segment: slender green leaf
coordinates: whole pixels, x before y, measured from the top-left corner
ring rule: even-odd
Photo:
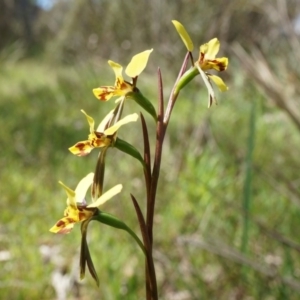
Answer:
[[[131,156],[135,158],[141,162],[144,168],[145,164],[144,161],[141,155],[137,149],[133,146],[127,142],[119,138],[117,138],[114,144],[114,147]]]
[[[130,92],[126,94],[126,98],[128,98],[132,99],[138,104],[154,118],[155,122],[157,122],[157,114],[155,109],[151,102],[145,97],[143,95],[137,88],[134,92]]]

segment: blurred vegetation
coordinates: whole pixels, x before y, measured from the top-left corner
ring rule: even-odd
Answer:
[[[1,299],[64,299],[55,288],[55,278],[70,278],[72,286],[67,299],[144,299],[143,256],[129,236],[108,227],[92,224],[89,236],[91,253],[102,285],[97,290],[88,273],[86,280],[78,282],[78,255],[80,240],[79,227],[67,236],[53,235],[47,231],[61,216],[65,207],[65,194],[56,181],[61,180],[71,187],[93,169],[97,152],[81,159],[68,153],[67,148],[86,137],[88,128],[85,118],[79,111],[83,108],[99,122],[114,102],[100,104],[91,93],[92,88],[113,82],[114,77],[106,62],[110,58],[125,66],[134,54],[153,47],[154,51],[147,69],[139,81],[139,88],[156,103],[156,68],[161,66],[167,95],[185,53],[182,45],[170,21],[175,18],[184,24],[197,46],[217,35],[221,41],[222,53],[230,58],[230,68],[222,76],[231,89],[226,93],[218,95],[219,105],[207,110],[207,92],[198,79],[191,83],[181,95],[175,108],[166,143],[158,195],[155,223],[155,255],[161,299],[300,299],[300,239],[297,231],[300,226],[300,186],[299,167],[300,128],[299,97],[300,93],[299,54],[300,38],[295,31],[295,21],[300,12],[300,2],[295,0],[234,0],[229,2],[213,0],[148,1],[60,0],[47,12],[29,0],[3,0],[0,11],[0,118],[2,153],[0,160],[1,197],[0,250],[0,291]],[[105,205],[106,211],[117,215],[138,231],[138,225],[129,195],[133,191],[140,204],[144,199],[143,178],[139,163],[112,148],[108,155],[106,183],[108,187],[117,183],[124,183],[123,195]],[[140,127],[130,125],[119,134],[142,150]],[[128,112],[138,110],[132,102],[127,105]],[[155,134],[149,118],[150,133]]]

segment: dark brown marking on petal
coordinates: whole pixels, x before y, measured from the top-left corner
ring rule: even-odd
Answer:
[[[101,143],[102,145],[104,140],[105,140],[105,136],[104,136],[100,138],[94,139],[91,141],[91,145],[95,148],[100,147]]]
[[[129,88],[129,85],[131,88],[131,85],[130,85],[125,82],[124,81],[121,85],[121,90],[125,90]]]
[[[123,81],[120,80],[120,78],[117,78],[115,83],[115,87],[118,89],[121,89],[122,87]]]
[[[56,224],[57,227],[64,227],[66,223],[62,220],[59,220]]]
[[[110,92],[108,87],[102,87],[101,90],[102,88],[102,93],[98,94],[98,96],[99,100],[104,101],[108,100],[107,99],[107,95],[111,93],[112,92]]]
[[[77,208],[79,211],[80,212],[84,211],[85,207],[86,209],[86,204],[82,205],[83,204],[78,204],[77,202]]]
[[[219,70],[219,71],[223,71],[227,68],[226,67],[225,63],[223,63],[216,59],[217,60],[211,60],[209,61],[218,66]]]
[[[98,137],[96,138],[100,138],[105,137],[105,134],[100,132],[94,131],[94,134]]]
[[[76,149],[77,147],[79,151],[83,151],[84,147],[85,149],[86,144],[81,142],[80,142],[75,145]]]
[[[89,142],[79,142],[73,147],[76,147],[80,153],[77,154],[77,156],[85,156],[91,151],[87,151],[86,146],[93,147],[92,141],[87,141]]]
[[[199,60],[198,61],[200,65],[202,65],[204,61],[205,54],[202,52],[200,52],[199,56]]]

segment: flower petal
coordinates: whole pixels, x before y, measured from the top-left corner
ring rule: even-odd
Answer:
[[[90,131],[91,133],[94,132],[94,119],[88,115],[87,116],[86,112],[83,110],[80,111],[85,115],[90,126]]]
[[[112,126],[106,129],[104,132],[105,135],[111,135],[115,133],[121,126],[130,122],[134,122],[137,121],[138,117],[138,114],[134,113],[127,116],[117,122]]]
[[[220,44],[219,40],[217,38],[213,38],[215,39],[212,39],[207,43],[203,45],[200,46],[200,52],[204,54],[205,54],[205,60],[214,60],[216,56],[217,53],[219,52]]]
[[[116,88],[113,86],[101,86],[103,87],[95,88],[94,87],[93,92],[96,98],[102,101],[107,101],[111,98],[116,95]]]
[[[106,147],[111,145],[113,141],[112,139],[107,137],[104,133],[96,133],[100,135],[100,137],[96,139],[93,140],[93,145],[95,148],[99,148]]]
[[[79,156],[84,156],[90,153],[94,148],[90,140],[85,140],[87,141],[82,141],[77,143],[73,146],[69,148],[69,151],[73,154]]]
[[[217,62],[215,67],[213,68],[216,69],[218,71],[223,71],[227,69],[228,63],[228,59],[227,57],[223,57],[221,58],[217,58],[216,61]]]
[[[80,202],[81,203],[85,198],[87,191],[93,182],[94,174],[94,173],[90,172],[92,173],[90,173],[82,179],[81,179],[76,188],[75,191],[76,202]]]
[[[212,104],[213,103],[217,104],[217,100],[216,100],[213,88],[210,81],[209,80],[208,76],[201,68],[198,64],[194,64],[196,65],[203,80],[205,84],[209,94],[209,99],[208,106],[209,108]]]
[[[175,26],[176,30],[180,36],[188,51],[191,52],[192,52],[194,47],[193,44],[193,43],[189,35],[183,25],[179,22],[175,20],[172,20],[173,25]]]
[[[77,208],[76,201],[76,195],[75,191],[72,190],[63,183],[64,182],[59,181],[59,184],[64,188],[66,192],[68,197],[67,201],[67,205],[73,207],[73,208]]]
[[[220,90],[221,91],[223,92],[228,90],[228,88],[224,82],[221,78],[215,75],[212,75],[208,74],[208,76],[217,86]]]
[[[118,78],[122,78],[123,81],[123,78],[122,73],[123,67],[121,65],[113,61],[109,60],[108,63],[112,68],[115,74],[116,79]]]
[[[95,131],[100,132],[104,132],[105,128],[107,125],[107,124],[113,116],[114,114],[113,115],[114,110],[111,110],[104,118],[101,122],[97,128],[97,130]]]
[[[110,60],[108,62],[109,64],[112,68],[115,74],[116,79],[115,80],[115,85],[113,86],[104,86],[97,88],[93,89],[93,92],[96,97],[100,100],[105,101],[109,100],[111,97],[116,96],[120,96],[124,95],[129,92],[133,89],[132,85],[124,80],[122,74],[123,67],[117,63],[114,62]]]
[[[136,77],[142,73],[146,66],[150,55],[153,50],[154,49],[149,49],[151,50],[147,50],[133,56],[125,71],[125,72],[128,76],[132,78]]]
[[[222,71],[226,70],[226,69],[228,65],[228,58],[224,57],[222,58],[217,58],[213,60],[204,60],[204,61],[201,66],[202,70],[207,71],[205,70],[214,69],[218,71]]]
[[[115,84],[115,89],[114,96],[120,95],[119,96],[125,95],[128,92],[132,91],[132,85],[124,81],[122,74],[123,67],[117,63],[114,62],[110,60],[108,62],[113,69],[116,77]]]
[[[75,223],[74,221],[69,218],[64,217],[55,224],[49,231],[54,233],[65,234],[69,233],[73,228]]]
[[[123,186],[121,185],[123,184],[118,184],[106,192],[102,195],[93,203],[87,206],[87,208],[97,207],[101,205],[110,199],[121,191]]]

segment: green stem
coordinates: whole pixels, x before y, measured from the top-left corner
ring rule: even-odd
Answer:
[[[170,94],[170,95],[167,106],[164,116],[164,120],[163,121],[165,125],[165,131],[166,131],[171,114],[176,101],[180,90],[176,89],[177,84],[185,73],[186,73],[187,64],[189,59],[191,56],[190,52],[188,52],[185,57],[181,68],[177,77],[176,81]],[[176,90],[176,94],[175,92]]]
[[[185,72],[178,82],[176,83],[174,91],[174,94],[177,95],[181,89],[182,89],[192,80],[198,75],[199,75],[199,70],[195,66],[189,69],[189,70]]]

